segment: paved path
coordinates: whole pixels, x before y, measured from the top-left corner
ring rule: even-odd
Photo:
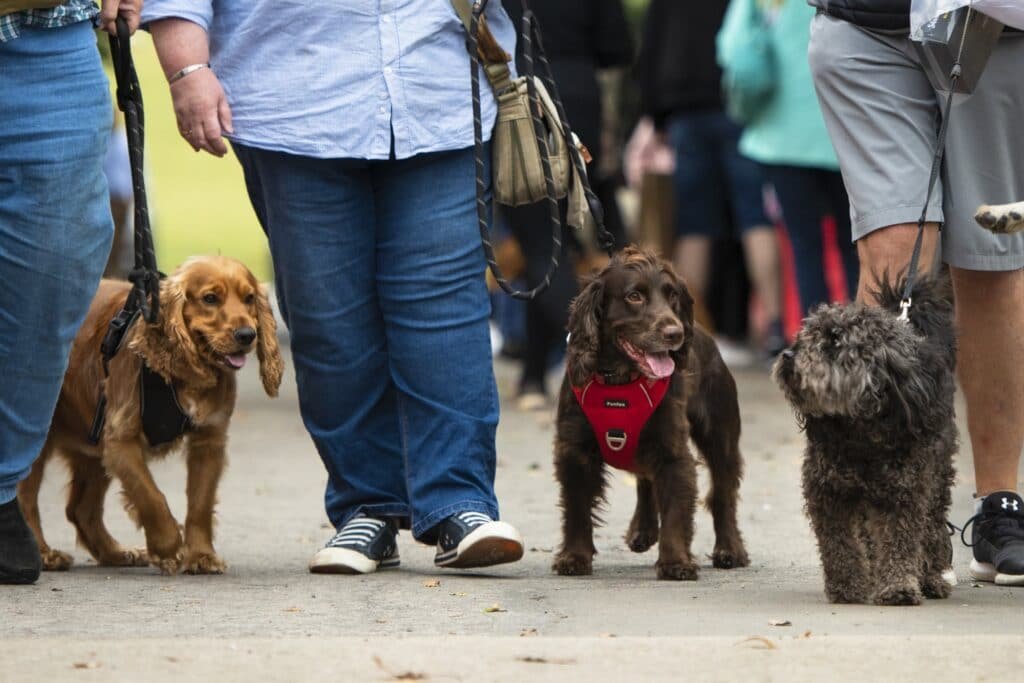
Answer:
[[[907,680],[1024,680],[1024,591],[963,581],[969,551],[957,544],[956,565],[963,578],[952,598],[913,609],[830,605],[824,599],[815,547],[801,508],[799,469],[802,439],[778,391],[763,372],[739,371],[746,465],[741,521],[753,565],[729,572],[710,568],[710,517],[700,510],[694,551],[704,560],[698,583],[663,583],[654,579],[655,550],[636,556],[620,540],[633,508],[633,481],[616,474],[592,577],[563,579],[549,572],[552,550],[558,541],[557,494],[550,461],[551,415],[518,413],[506,405],[499,433],[498,489],[505,517],[522,530],[529,550],[521,563],[487,572],[437,572],[432,565],[433,550],[401,536],[402,569],[364,577],[312,576],[305,571],[308,558],[331,533],[322,510],[323,469],[298,417],[292,380],[279,400],[263,398],[248,368],[229,444],[231,464],[221,488],[217,547],[231,568],[220,577],[162,577],[150,568],[115,570],[97,567],[74,544],[73,532],[63,518],[63,471],[53,466],[41,496],[43,524],[52,546],[73,552],[77,564],[67,573],[47,573],[34,587],[0,588],[0,680],[174,680],[186,672],[229,680],[401,680],[406,673],[426,675],[431,680],[710,680]],[[155,475],[177,514],[184,512],[184,466],[179,457],[154,465]],[[113,490],[108,505],[108,525],[121,542],[142,544],[142,536],[127,519]],[[967,519],[973,483],[966,446],[955,499],[954,520]],[[499,384],[511,388],[511,369],[499,364]]]

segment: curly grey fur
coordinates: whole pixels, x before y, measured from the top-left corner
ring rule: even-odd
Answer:
[[[952,465],[958,439],[954,418],[954,375],[956,347],[948,282],[926,278],[915,284],[909,324],[897,318],[902,283],[880,286],[878,308],[858,304],[821,306],[808,317],[793,346],[778,359],[772,373],[797,413],[808,439],[803,468],[803,494],[823,563],[826,595],[831,602],[917,605],[923,597],[948,598],[951,589],[941,576],[949,564],[951,547],[945,523],[955,471]]]

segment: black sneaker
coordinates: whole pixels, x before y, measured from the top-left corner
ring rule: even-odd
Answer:
[[[40,553],[34,536],[23,517],[17,499],[0,505],[0,584],[32,584],[38,579],[41,569]]]
[[[398,528],[397,523],[393,518],[383,519],[360,515],[348,521],[325,546],[316,553],[310,562],[309,569],[313,573],[352,574],[365,574],[373,572],[380,568],[397,567],[400,563],[397,541]]]
[[[473,511],[459,512],[441,522],[438,528],[437,552],[434,565],[452,568],[467,568],[488,566],[518,561],[524,553],[522,538],[517,530],[508,523],[493,520],[485,514]]]
[[[970,567],[970,574],[975,580],[993,582],[1000,585],[1015,586],[1024,586],[1024,501],[1018,494],[1011,492],[996,492],[984,497],[979,512],[969,519],[964,527],[964,531],[973,523],[972,538],[973,557]]]

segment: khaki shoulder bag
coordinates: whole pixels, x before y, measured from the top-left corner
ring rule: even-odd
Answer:
[[[557,201],[568,196],[567,222],[581,233],[579,241],[588,251],[594,243],[610,254],[615,241],[604,228],[602,207],[588,182],[585,165],[591,156],[570,128],[544,51],[536,18],[523,0],[523,15],[521,35],[526,74],[512,80],[508,64],[513,58],[501,48],[487,26],[484,14],[488,0],[479,0],[471,7],[468,0],[450,0],[466,29],[471,60],[475,139],[478,158],[477,169],[478,213],[482,241],[489,266],[500,287],[514,298],[532,299],[545,290],[558,265],[558,256],[561,250],[561,215]],[[548,200],[552,222],[552,259],[547,274],[540,284],[528,291],[515,291],[507,282],[494,259],[487,227],[482,155],[482,134],[478,69],[481,64],[494,92],[498,110],[492,137],[492,191],[496,202],[510,207]],[[535,57],[544,70],[543,78],[535,76],[533,67]]]

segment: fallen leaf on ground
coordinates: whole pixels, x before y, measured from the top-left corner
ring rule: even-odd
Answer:
[[[400,681],[426,680],[428,678],[426,674],[409,671],[399,673],[395,673],[385,666],[379,656],[374,655],[372,659],[377,667],[389,675],[391,680]]]
[[[607,638],[613,638],[617,637],[615,633],[602,633],[598,635],[600,636],[598,637]]]
[[[768,623],[772,626],[790,626],[791,622],[786,619],[770,619]]]
[[[496,603],[483,609],[483,613],[493,613],[505,612],[509,611],[503,608],[498,604]]]
[[[165,659],[170,662],[175,663],[176,663],[180,660],[176,657],[172,656],[166,656]]]
[[[101,664],[95,661],[89,661],[87,662],[76,662],[73,664],[73,668],[78,669],[95,669],[100,668]]]
[[[519,661],[527,663],[537,663],[556,664],[563,665],[576,663],[576,659],[562,658],[551,658],[531,656],[522,656],[515,658]]]
[[[292,607],[285,609],[284,612],[291,613],[298,613],[303,611],[301,608],[297,607]]]
[[[812,634],[811,630],[806,630],[801,636],[802,639],[808,639],[810,638]]]
[[[428,588],[436,588],[441,585],[441,581],[438,579],[430,579],[423,582],[423,587]]]
[[[524,637],[537,636],[539,632],[534,628],[529,628],[521,630],[520,637]]]
[[[467,595],[467,593],[465,592],[453,592],[449,594],[452,596],[459,597],[463,597]]]
[[[776,646],[772,641],[765,637],[761,636],[751,636],[737,643],[737,645],[748,644],[751,649],[768,650],[773,650],[778,648]]]

